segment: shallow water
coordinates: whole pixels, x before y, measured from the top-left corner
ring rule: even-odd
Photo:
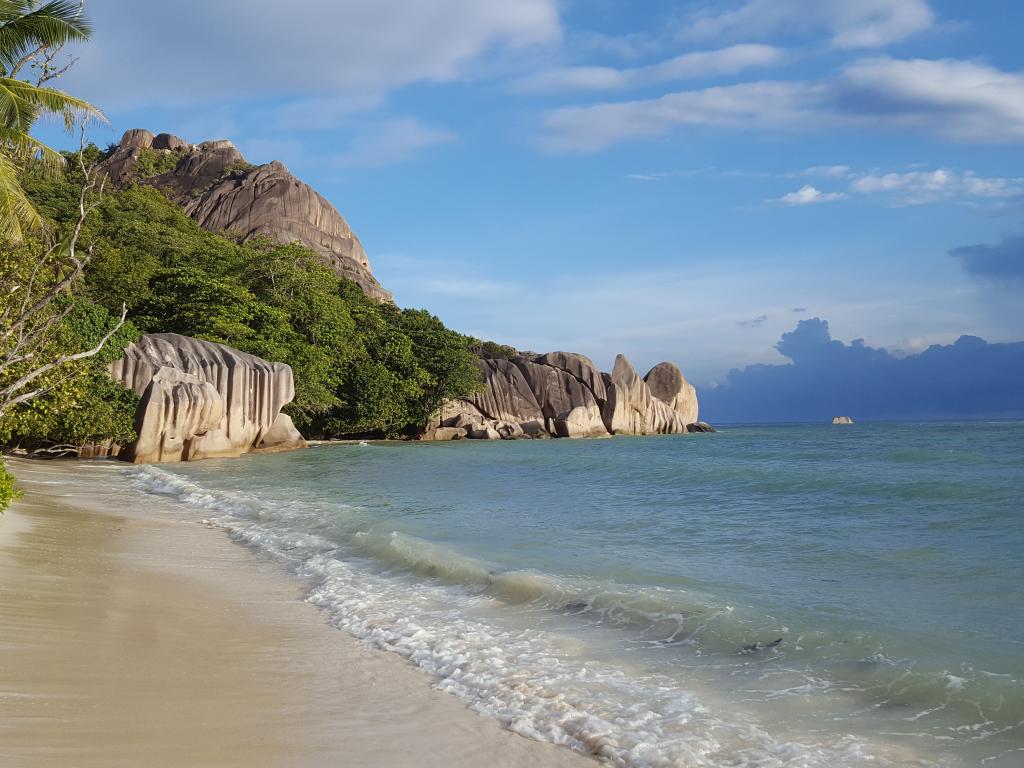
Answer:
[[[223,526],[242,542],[286,559],[314,585],[310,597],[340,628],[401,654],[436,678],[438,686],[525,735],[572,746],[627,766],[1020,766],[1024,755],[1024,423],[734,427],[717,434],[590,441],[337,445],[288,454],[160,467],[117,468],[134,490],[187,502],[171,509]]]

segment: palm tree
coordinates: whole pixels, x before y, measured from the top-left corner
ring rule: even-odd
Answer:
[[[93,116],[102,119],[102,113],[87,102],[55,89],[43,85],[53,74],[45,65],[36,84],[18,78],[21,68],[42,56],[47,67],[52,60],[53,54],[66,44],[88,40],[91,35],[91,26],[83,14],[84,0],[53,0],[39,6],[38,0],[0,0],[0,237],[17,242],[28,232],[41,228],[41,218],[27,197],[19,182],[19,171],[29,163],[38,163],[51,169],[63,167],[65,161],[61,155],[31,136],[30,131],[39,117],[54,116],[62,120],[69,131],[78,119]]]

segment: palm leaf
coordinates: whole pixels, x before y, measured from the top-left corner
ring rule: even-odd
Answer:
[[[56,89],[39,87],[27,82],[14,78],[0,77],[0,125],[14,129],[26,130],[42,115],[47,114],[56,115],[63,119],[66,128],[70,130],[77,120],[90,116],[105,121],[105,117],[100,110],[86,101],[70,95]]]
[[[41,230],[42,220],[23,190],[18,179],[18,168],[0,152],[0,239],[12,242],[21,242],[27,232]]]
[[[58,151],[51,148],[29,135],[18,131],[0,127],[0,152],[8,157],[18,166],[25,166],[33,163],[37,163],[47,170],[57,170],[63,168],[66,164],[64,156]]]
[[[88,40],[92,33],[91,25],[83,14],[81,4],[72,0],[53,0],[35,9],[32,0],[0,0],[0,65],[5,73],[10,73],[22,57],[41,46],[56,47],[69,43]]]

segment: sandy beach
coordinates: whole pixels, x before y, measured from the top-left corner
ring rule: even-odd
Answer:
[[[326,623],[323,614],[303,600],[304,586],[277,564],[230,541],[223,532],[191,522],[147,517],[144,510],[106,509],[102,497],[68,493],[69,485],[58,485],[74,464],[10,461],[26,495],[0,518],[0,765],[16,768],[51,766],[389,766],[587,766],[595,762],[571,751],[517,736],[429,685],[430,679],[398,657],[371,649]]]

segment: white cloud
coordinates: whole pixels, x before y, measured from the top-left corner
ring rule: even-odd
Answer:
[[[673,93],[654,99],[600,104],[581,107],[565,107],[548,112],[543,120],[547,133],[542,142],[549,148],[558,151],[595,151],[627,139],[661,135],[678,126],[707,126],[725,128],[771,127],[789,129],[815,117],[814,108],[828,92],[821,86],[807,83],[765,81]]]
[[[792,174],[795,176],[835,178],[844,178],[853,175],[853,169],[847,165],[821,165],[807,168],[796,174]]]
[[[864,109],[874,118],[894,125],[933,132],[953,140],[988,142],[1024,142],[1024,75],[1002,71],[988,65],[962,60],[899,60],[881,57],[856,62],[843,70],[838,94],[842,100],[854,105],[863,103]]]
[[[657,54],[664,48],[664,41],[660,39],[660,35],[636,32],[616,35],[587,30],[570,30],[566,36],[566,44],[568,48],[581,54],[596,54],[615,57],[621,60],[637,60],[645,56]]]
[[[838,48],[849,49],[881,47],[901,40],[930,28],[935,22],[935,14],[926,0],[746,0],[739,7],[724,11],[712,10],[701,12],[690,18],[683,36],[695,38],[760,39],[774,35],[814,34],[823,31],[831,35],[831,43]]]
[[[671,171],[662,171],[643,173],[635,173],[627,174],[626,178],[637,181],[658,181],[671,178],[691,178],[706,171],[704,170],[675,170]]]
[[[459,137],[452,132],[426,125],[413,118],[402,118],[379,122],[367,127],[355,137],[347,151],[331,158],[338,168],[369,168],[397,164],[410,158],[421,150],[455,141]]]
[[[667,82],[733,74],[750,68],[776,65],[785,60],[785,54],[781,49],[767,45],[744,44],[718,50],[691,52],[647,66],[627,68],[584,66],[560,68],[544,71],[519,81],[516,85],[517,89],[530,92],[546,92],[568,90],[619,90]]]
[[[95,29],[95,40],[80,51],[81,60],[67,77],[67,88],[109,109],[120,106],[161,105],[223,101],[246,101],[299,94],[307,98],[325,95],[383,93],[413,82],[456,80],[467,75],[469,66],[491,51],[558,41],[561,29],[556,0],[433,0],[424,3],[417,0],[293,0],[285,7],[267,0],[179,0],[172,5],[156,3],[132,3],[129,10],[123,0],[90,0],[88,5]]]
[[[1004,205],[1024,203],[1024,178],[983,176],[973,170],[931,169],[923,168],[911,170],[861,172],[847,165],[821,165],[793,172],[771,173],[717,169],[713,167],[688,170],[654,171],[626,174],[627,179],[644,182],[654,182],[675,178],[689,178],[701,175],[714,175],[755,180],[819,178],[848,185],[846,191],[824,192],[813,184],[805,184],[801,188],[765,202],[796,206],[836,201],[856,195],[865,200],[870,198],[887,205],[919,205],[951,201],[985,205],[990,211]]]
[[[851,185],[851,191],[865,195],[882,195],[899,204],[915,205],[939,202],[948,200],[978,198],[985,199],[1004,199],[1024,196],[1024,179],[1016,178],[982,177],[972,171],[960,172],[943,169],[928,171],[914,171],[902,173],[869,174],[858,177]]]
[[[854,279],[860,266],[855,259],[840,260],[841,269],[823,283],[818,269],[782,269],[759,253],[744,260],[726,263],[713,260],[664,269],[560,270],[554,261],[542,280],[500,260],[487,263],[475,258],[457,261],[382,254],[374,258],[375,274],[393,291],[400,306],[428,306],[450,326],[472,335],[538,351],[569,350],[589,355],[603,370],[609,370],[617,352],[625,353],[641,373],[662,360],[674,360],[698,387],[724,375],[730,368],[758,362],[782,362],[773,347],[782,332],[791,330],[796,320],[791,308],[806,306],[804,299],[814,295],[813,311],[830,319],[837,335],[864,335],[873,346],[890,346],[893,326],[904,336],[938,332],[959,335],[970,320],[973,292],[947,294],[924,281],[908,296],[905,283],[889,279],[883,268],[874,282]],[[510,313],[509,304],[530,306],[528,312]],[[991,328],[974,325],[973,331],[989,337]],[[945,312],[937,316],[935,306],[942,306]]]
[[[545,114],[543,144],[557,151],[596,151],[624,140],[662,135],[681,127],[709,127],[768,132],[804,132],[850,128],[865,130],[903,130],[935,135],[954,141],[997,142],[1024,142],[1024,76],[973,62],[950,60],[897,60],[889,58],[871,58],[850,64],[835,78],[818,81],[763,81],[670,93],[659,98],[558,108]]]
[[[826,193],[821,191],[815,187],[810,185],[806,185],[796,191],[789,193],[777,199],[769,202],[776,202],[791,206],[797,206],[822,203],[834,201],[842,199],[847,196],[843,193]]]
[[[270,128],[277,131],[289,132],[300,131],[324,131],[336,128],[350,120],[353,115],[379,107],[384,102],[380,93],[354,93],[341,96],[330,96],[301,99],[288,102],[271,110],[267,120]]]

